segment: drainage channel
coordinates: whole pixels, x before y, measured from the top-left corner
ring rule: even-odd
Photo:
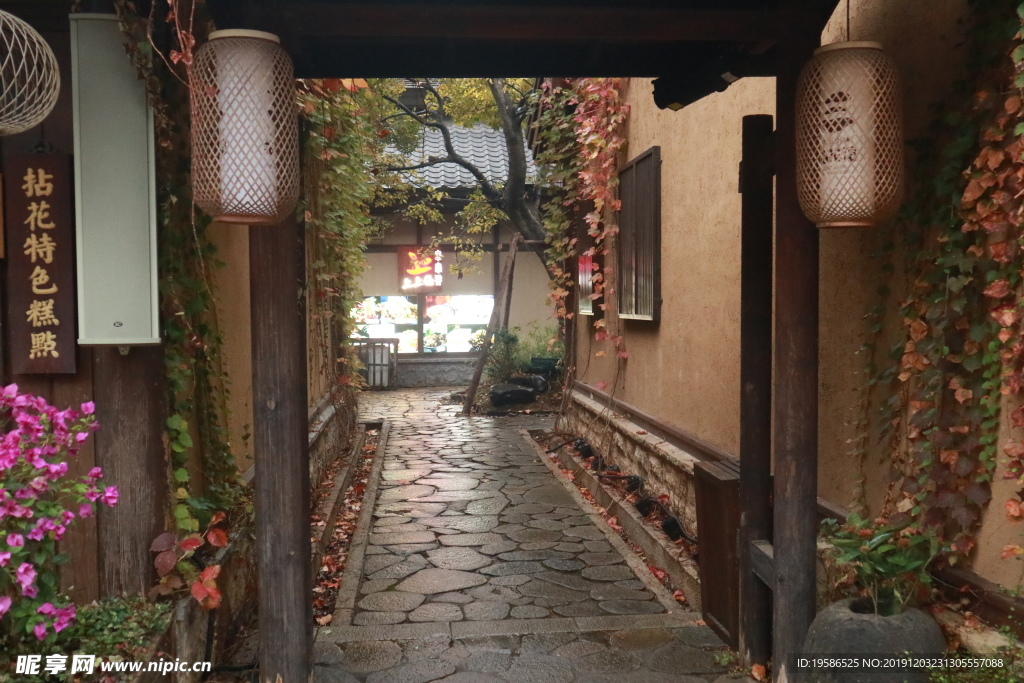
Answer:
[[[332,621],[344,571],[351,554],[353,537],[360,517],[368,483],[382,438],[384,422],[362,422],[352,447],[346,454],[335,459],[328,467],[314,493],[316,503],[311,525],[313,550],[314,592],[313,613],[318,626],[328,626]]]

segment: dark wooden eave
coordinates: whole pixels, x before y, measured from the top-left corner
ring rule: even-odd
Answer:
[[[403,77],[415,74],[443,74],[450,77],[518,76],[543,73],[570,76],[655,76],[684,73],[705,55],[727,48],[761,55],[795,27],[820,26],[836,4],[836,0],[808,0],[791,3],[780,0],[599,0],[583,3],[578,0],[506,0],[500,4],[478,0],[427,2],[423,0],[206,0],[218,28],[248,28],[276,33],[294,59],[297,77]]]

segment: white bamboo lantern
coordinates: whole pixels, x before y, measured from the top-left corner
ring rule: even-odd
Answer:
[[[798,85],[796,106],[797,174],[799,201],[806,216],[820,228],[837,227],[872,227],[893,217],[902,199],[904,171],[900,88],[897,70],[878,42],[844,42],[821,47],[802,71]]]
[[[196,52],[191,70],[192,124],[192,166],[194,199],[202,209],[219,221],[248,224],[270,224],[279,222],[294,210],[299,196],[299,143],[295,83],[291,61],[274,34],[245,30],[226,30],[211,33],[209,41]]]
[[[53,52],[41,35],[26,22],[4,11],[0,11],[0,136],[12,135],[35,127],[47,117],[56,103],[60,88],[59,68]]]

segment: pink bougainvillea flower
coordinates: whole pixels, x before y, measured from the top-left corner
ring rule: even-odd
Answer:
[[[4,387],[2,396],[5,398],[12,398],[16,396],[18,392],[18,384],[11,384]]]
[[[53,604],[49,602],[44,603],[44,604],[37,608],[37,613],[45,615],[52,615],[56,614],[57,610]]]
[[[86,498],[90,501],[94,502],[99,499],[101,494],[98,488],[92,487],[84,494]]]
[[[11,553],[3,550],[0,554],[0,567],[5,567],[9,562],[11,557]]]
[[[9,533],[6,539],[7,545],[11,547],[20,547],[24,546],[24,537],[20,534],[13,533]]]
[[[82,443],[87,440],[88,436],[88,432],[80,432],[75,435],[75,439],[77,443]]]
[[[22,588],[22,595],[28,598],[33,599],[38,595],[38,591],[37,587],[33,584]]]
[[[81,404],[81,410],[83,414],[89,415],[95,413],[95,406],[94,402],[90,401]]]
[[[88,472],[87,478],[94,480],[99,479],[102,475],[102,470],[98,467],[94,467]]]
[[[41,641],[47,637],[47,628],[45,623],[40,622],[33,627],[33,632],[36,638]]]
[[[32,585],[36,577],[36,570],[32,564],[25,562],[18,567],[16,571],[16,579],[21,585],[24,593],[24,589]]]
[[[2,617],[10,608],[12,604],[12,598],[8,596],[4,595],[0,597],[0,617]]]
[[[37,527],[28,532],[27,537],[29,540],[36,541],[40,541],[44,539],[45,533],[43,530]]]
[[[84,503],[80,505],[78,513],[80,517],[84,518],[93,517],[93,506],[87,503]]]
[[[102,499],[103,503],[111,507],[115,506],[117,504],[119,496],[118,490],[116,486],[108,486],[102,495]]]
[[[56,618],[53,627],[55,632],[59,632],[63,630],[68,626],[72,624],[76,616],[76,610],[75,605],[71,604],[56,611]]]

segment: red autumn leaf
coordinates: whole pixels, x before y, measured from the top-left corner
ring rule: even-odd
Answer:
[[[1010,290],[1010,285],[1008,280],[1002,278],[992,282],[984,291],[984,295],[993,298],[1002,298],[1008,295]]]
[[[1024,444],[1016,441],[1011,441],[1004,446],[1004,453],[1013,458],[1019,458],[1024,456]]]
[[[1024,515],[1022,512],[1021,501],[1014,499],[1010,499],[1006,501],[1005,506],[1007,516],[1010,521],[1015,523],[1020,521]]]
[[[228,537],[226,532],[221,529],[211,529],[207,534],[206,539],[212,546],[222,548],[228,546]]]
[[[211,518],[208,526],[213,526],[218,524],[224,521],[227,517],[226,513],[222,512],[216,512]]]
[[[666,572],[657,567],[653,565],[648,565],[648,568],[651,572],[657,579],[661,580],[665,579],[667,575]]]
[[[180,546],[183,551],[188,552],[194,551],[204,544],[201,537],[195,536],[191,536],[180,541]]]
[[[756,681],[761,682],[766,680],[766,672],[765,665],[757,664],[752,666],[750,673],[752,678]]]
[[[923,320],[917,319],[910,322],[909,329],[911,338],[915,341],[919,341],[927,335],[929,327]]]
[[[177,541],[177,537],[171,532],[160,534],[152,543],[150,549],[153,552],[163,552],[172,549],[175,545]]]
[[[1004,104],[1005,111],[1011,114],[1015,113],[1020,110],[1022,101],[1020,96],[1016,95],[1009,96]]]
[[[1011,544],[1004,547],[1000,555],[1003,560],[1012,557],[1024,555],[1024,548],[1018,545]]]
[[[957,389],[954,395],[957,401],[962,404],[973,398],[973,391],[967,389],[961,388],[962,389]]]
[[[209,592],[201,581],[195,581],[191,587],[191,594],[195,600],[201,603],[209,596]]]
[[[159,576],[163,577],[170,573],[173,569],[178,559],[177,554],[172,550],[166,550],[157,555],[154,561],[154,565],[157,570]]]
[[[205,568],[200,575],[200,579],[205,582],[214,580],[218,577],[221,570],[221,565],[212,565]]]

